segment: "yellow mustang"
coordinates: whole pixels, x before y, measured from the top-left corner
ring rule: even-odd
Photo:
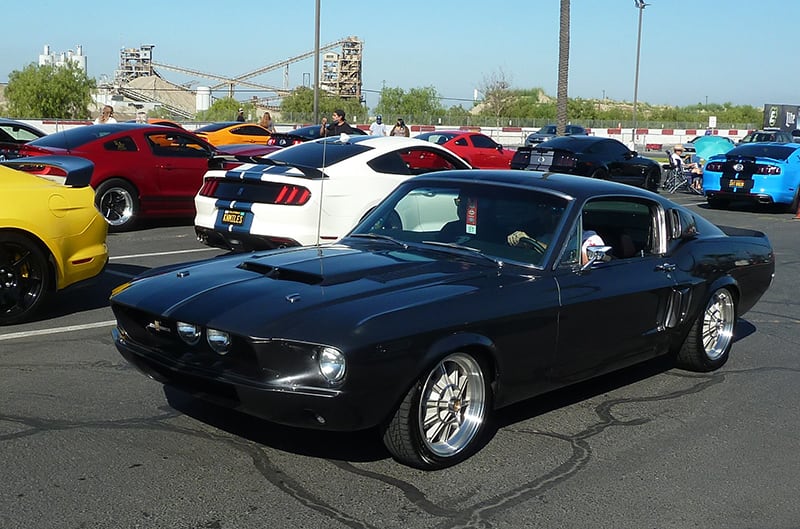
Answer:
[[[94,206],[94,191],[89,184],[94,167],[92,162],[81,158],[44,156],[3,161],[0,167],[0,325],[16,323],[29,318],[44,305],[47,298],[51,293],[96,277],[103,271],[108,259],[106,240],[108,224]]]

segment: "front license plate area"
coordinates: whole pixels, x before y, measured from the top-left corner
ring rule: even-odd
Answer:
[[[239,225],[243,225],[245,218],[245,212],[227,210],[223,212],[222,218],[222,222],[226,224]]]

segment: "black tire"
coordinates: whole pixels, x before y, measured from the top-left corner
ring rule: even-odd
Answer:
[[[105,181],[98,186],[95,195],[95,202],[96,206],[108,223],[110,232],[119,232],[131,229],[137,221],[140,207],[138,193],[134,186],[122,179],[114,178]]]
[[[383,442],[394,458],[400,462],[416,468],[431,470],[445,468],[463,461],[477,450],[483,434],[486,430],[492,405],[492,393],[484,366],[478,359],[468,353],[455,352],[442,359],[429,371],[423,374],[410,389],[393,416],[383,429]]]
[[[35,241],[23,235],[15,233],[0,233],[0,325],[13,324],[30,318],[45,304],[52,287],[52,279],[46,255]]]
[[[799,191],[796,191],[795,195],[791,203],[788,207],[788,212],[791,213],[796,214],[798,211],[799,206],[800,208],[800,189],[797,190]]]
[[[657,193],[659,189],[661,182],[661,173],[660,169],[652,169],[647,172],[645,179],[644,187],[649,190]]]
[[[733,333],[736,320],[736,302],[733,293],[726,288],[720,288],[711,295],[706,305],[692,326],[685,340],[677,354],[677,365],[684,369],[701,372],[713,371],[724,365],[728,359],[733,340]]]
[[[600,180],[608,180],[609,176],[609,173],[604,169],[596,169],[589,177],[594,178]]]

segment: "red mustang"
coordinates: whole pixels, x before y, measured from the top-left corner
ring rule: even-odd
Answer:
[[[507,149],[489,137],[481,133],[455,130],[456,131],[443,131],[425,132],[414,137],[441,145],[462,158],[475,168],[486,169],[508,169],[515,150]]]
[[[189,131],[169,126],[129,123],[81,126],[45,136],[21,146],[21,156],[56,155],[73,155],[91,160],[96,166],[90,183],[96,192],[96,205],[109,224],[110,231],[128,230],[140,219],[148,217],[191,217],[195,214],[194,197],[202,184],[204,173],[217,163],[216,155],[221,154],[216,148]]]

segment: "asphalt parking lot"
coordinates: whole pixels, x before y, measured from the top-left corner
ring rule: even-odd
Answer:
[[[287,429],[199,402],[144,377],[124,361],[110,341],[113,317],[106,301],[112,288],[134,275],[155,266],[210,257],[223,253],[196,243],[190,222],[109,235],[111,262],[98,285],[65,293],[36,321],[0,329],[0,528],[148,528],[237,529],[270,527],[339,528],[584,528],[800,528],[800,457],[800,416],[799,303],[800,252],[795,215],[766,208],[707,209],[701,197],[676,193],[673,198],[717,223],[762,230],[769,234],[776,253],[776,281],[755,308],[739,321],[730,361],[717,372],[704,374],[680,372],[661,360],[526,402],[500,412],[485,448],[465,463],[439,472],[423,472],[395,464],[373,433],[333,434]]]

